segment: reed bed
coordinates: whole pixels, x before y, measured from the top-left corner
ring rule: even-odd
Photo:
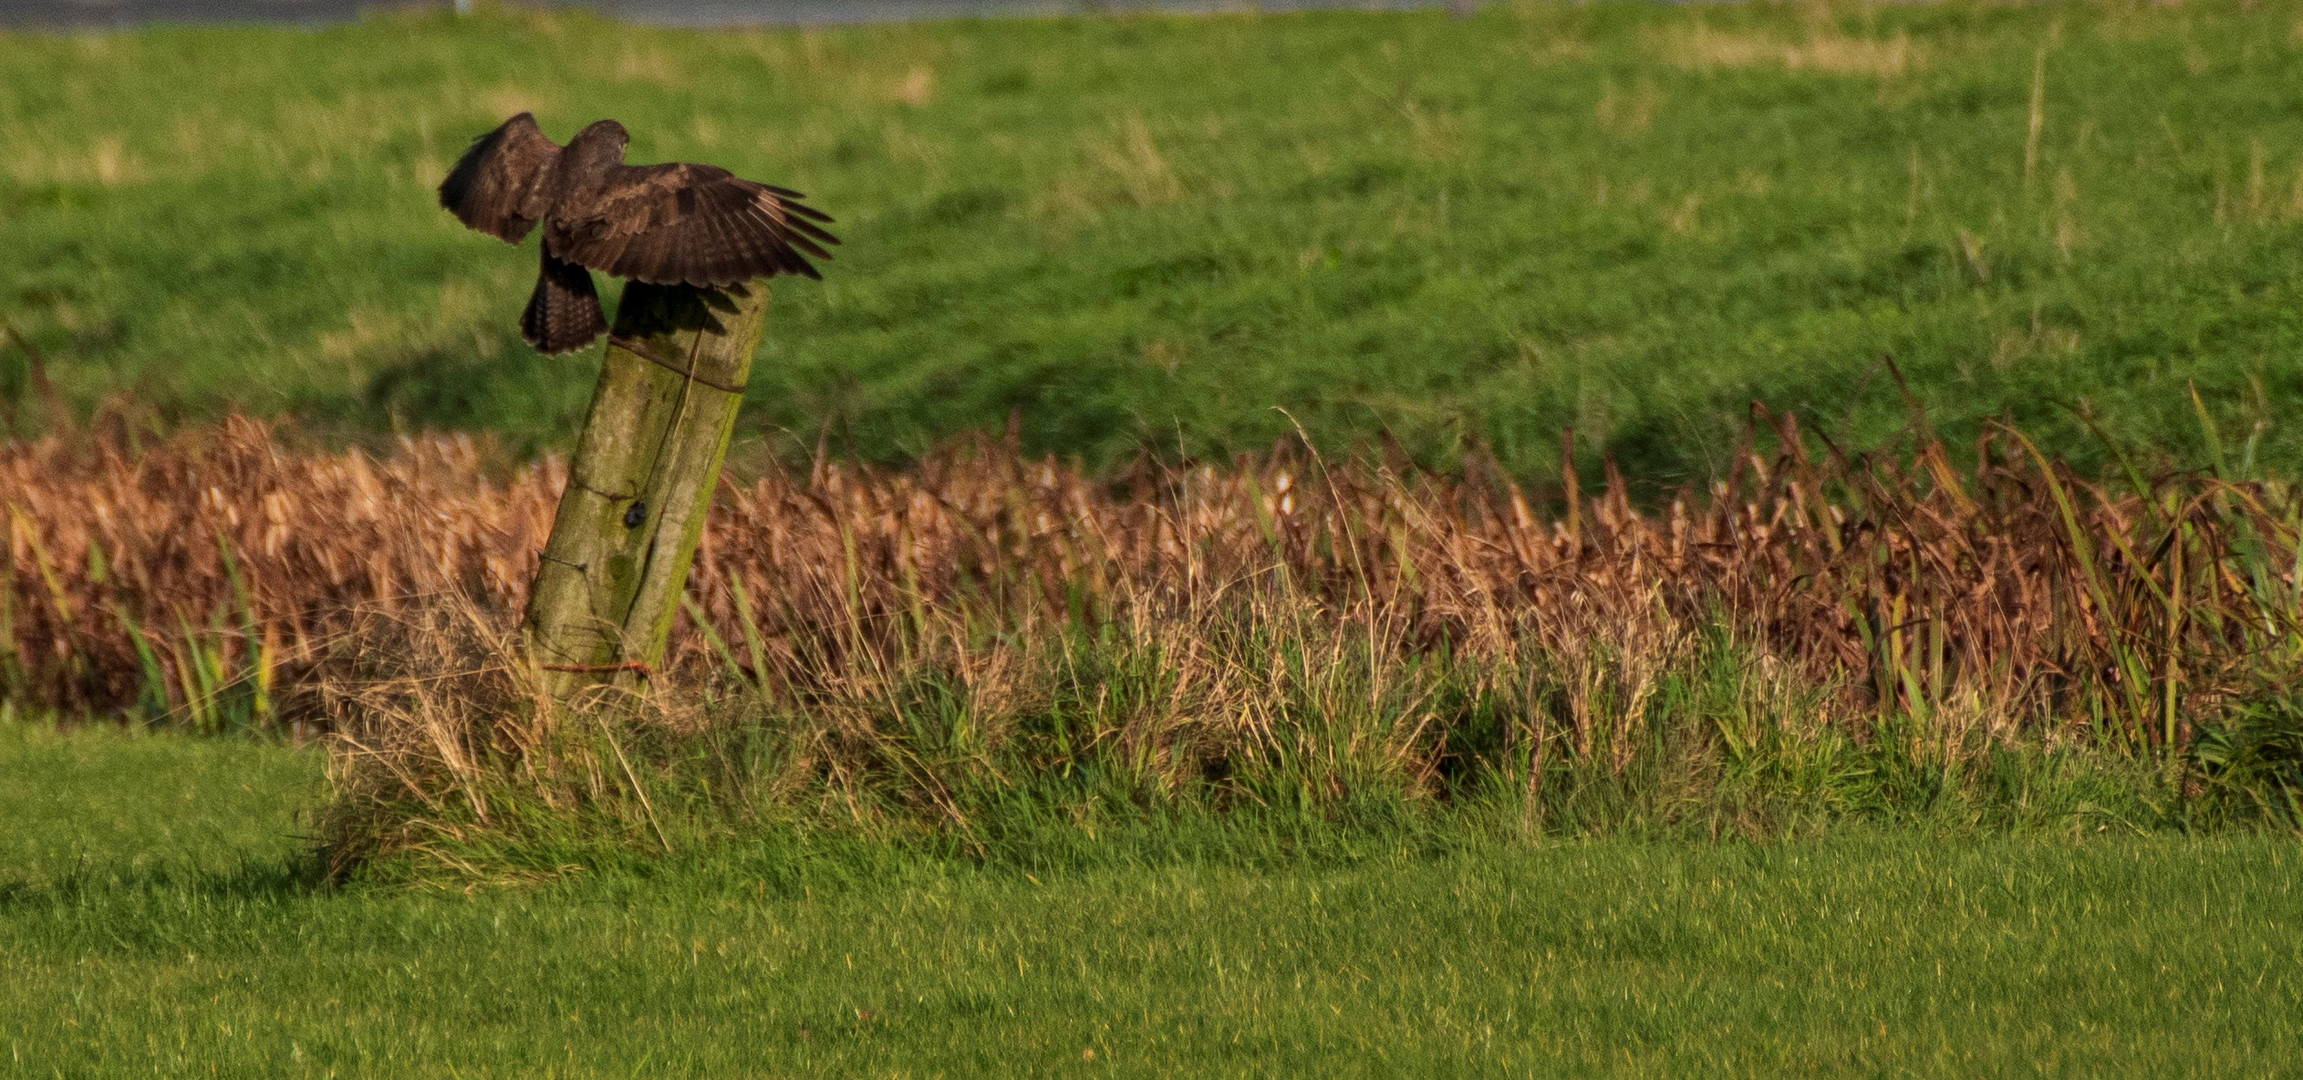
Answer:
[[[557,459],[490,472],[486,449],[463,437],[404,438],[392,454],[292,452],[266,425],[244,419],[132,449],[122,437],[55,438],[0,447],[9,559],[0,588],[0,697],[20,708],[122,714],[215,728],[284,726],[337,739],[342,787],[376,806],[456,807],[467,824],[489,820],[490,785],[509,776],[547,802],[627,799],[658,841],[671,842],[618,731],[669,754],[661,733],[747,732],[742,800],[961,825],[1040,774],[1093,775],[1091,800],[1156,801],[1195,791],[1334,808],[1373,790],[1438,799],[1475,777],[1517,785],[1540,814],[1548,767],[1688,789],[1763,746],[1894,745],[1906,761],[1943,764],[2014,746],[2091,748],[2173,767],[2201,720],[2278,699],[2298,656],[2298,501],[2292,486],[2197,471],[2103,482],[2078,477],[2012,430],[1994,430],[1958,459],[1919,422],[1894,452],[1846,454],[1782,416],[1755,409],[1751,439],[1719,482],[1636,502],[1616,472],[1534,493],[1479,461],[1445,476],[1375,452],[1332,461],[1299,444],[1219,463],[1137,465],[1100,477],[983,437],[892,469],[822,459],[722,485],[670,656],[642,690],[647,721],[596,725],[613,745],[570,755],[554,739],[569,723],[527,690],[509,633],[564,475]]]

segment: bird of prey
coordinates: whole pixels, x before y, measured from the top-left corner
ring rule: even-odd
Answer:
[[[563,147],[544,136],[530,113],[522,112],[473,142],[439,187],[440,203],[467,226],[516,244],[542,221],[542,270],[521,321],[522,338],[541,352],[553,354],[583,349],[607,329],[590,270],[653,284],[722,288],[783,272],[820,277],[806,256],[829,257],[823,246],[839,242],[819,225],[833,219],[802,203],[798,192],[745,180],[715,166],[684,163],[632,166],[622,163],[629,135],[614,119],[592,122]]]

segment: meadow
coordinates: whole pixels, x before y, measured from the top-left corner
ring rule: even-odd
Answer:
[[[0,1004],[0,1075],[487,1076],[726,1075],[1554,1075],[2267,1076],[2285,1073],[2303,1046],[2303,905],[2292,838],[2139,836],[2119,830],[1954,839],[1897,829],[1778,844],[1661,844],[1626,838],[1547,845],[1467,843],[1452,852],[1413,852],[1378,836],[1286,864],[1134,856],[1037,872],[772,835],[696,857],[524,889],[320,889],[298,834],[321,797],[316,759],[276,744],[86,729],[64,733],[18,720],[0,726],[0,966],[11,974]]]
[[[376,15],[351,26],[0,35],[0,680],[0,1073],[478,1075],[978,1073],[2276,1075],[2303,1049],[2295,832],[2303,817],[2303,434],[2284,426],[2303,279],[2303,5],[1506,5],[1477,12],[1051,19],[699,32],[508,8]],[[784,280],[671,654],[607,709],[539,699],[510,636],[595,361],[534,356],[513,333],[534,259],[456,226],[430,192],[468,138],[524,108],[557,137],[606,114],[632,127],[635,159],[702,159],[809,192],[846,240],[821,283]]]
[[[1956,446],[2002,415],[2085,466],[2110,460],[2088,426],[2191,463],[2203,449],[2190,384],[2236,443],[2261,426],[2260,461],[2288,469],[2303,461],[2303,434],[2273,422],[2294,395],[2303,189],[2301,9],[2273,4],[1499,5],[1462,20],[1441,12],[1016,20],[718,33],[624,26],[578,14],[388,15],[344,27],[0,35],[0,312],[78,415],[118,393],[165,418],[295,414],[332,439],[427,428],[498,430],[519,450],[567,445],[591,380],[586,361],[536,358],[512,332],[534,261],[460,228],[434,205],[431,187],[471,137],[525,108],[556,138],[609,114],[634,130],[633,160],[706,160],[805,191],[840,218],[845,243],[823,282],[781,285],[744,434],[784,453],[817,445],[882,462],[909,458],[962,432],[1018,423],[1025,448],[1107,465],[1136,455],[1263,449],[1299,424],[1330,449],[1387,433],[1428,464],[1485,444],[1523,480],[1556,476],[1561,428],[1574,427],[1586,466],[1609,453],[1643,485],[1706,479],[1723,469],[1754,398],[1858,446],[1899,430],[1906,406],[1877,361],[1891,353]],[[0,348],[11,399],[37,399],[21,348]]]

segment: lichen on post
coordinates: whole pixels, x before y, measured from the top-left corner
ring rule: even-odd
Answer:
[[[628,283],[607,345],[595,393],[531,590],[522,625],[523,638],[549,696],[566,705],[595,687],[625,682],[659,663],[697,549],[763,327],[770,294],[763,280],[722,289]]]

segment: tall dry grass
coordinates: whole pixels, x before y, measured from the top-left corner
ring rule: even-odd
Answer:
[[[2009,429],[1987,434],[1962,464],[1918,422],[1902,452],[1854,456],[1759,410],[1748,447],[1710,488],[1636,504],[1619,475],[1537,496],[1477,461],[1456,477],[1373,455],[1326,461],[1302,446],[1183,468],[1148,461],[1103,478],[980,439],[895,470],[824,460],[724,486],[704,538],[687,611],[652,690],[657,728],[702,731],[720,722],[704,703],[776,729],[766,797],[859,813],[892,805],[964,827],[971,801],[1032,771],[1094,767],[1117,788],[1155,796],[1197,787],[1329,805],[1367,787],[1432,796],[1484,762],[1523,779],[1534,807],[1550,761],[1621,777],[1653,765],[1658,708],[1698,709],[1710,761],[1780,739],[1907,740],[1914,759],[1956,760],[2010,744],[2084,744],[2160,760],[2189,740],[2191,721],[2282,684],[2297,658],[2298,502],[2291,486],[2191,472],[2105,483],[2079,478]],[[467,438],[407,439],[392,456],[290,452],[261,424],[242,420],[133,451],[118,438],[49,439],[0,447],[10,555],[0,590],[0,696],[23,707],[184,718],[201,726],[297,724],[337,733],[345,790],[487,821],[487,785],[509,776],[551,799],[647,792],[624,749],[562,760],[553,733],[566,723],[524,689],[508,634],[563,476],[551,459],[491,479]]]

